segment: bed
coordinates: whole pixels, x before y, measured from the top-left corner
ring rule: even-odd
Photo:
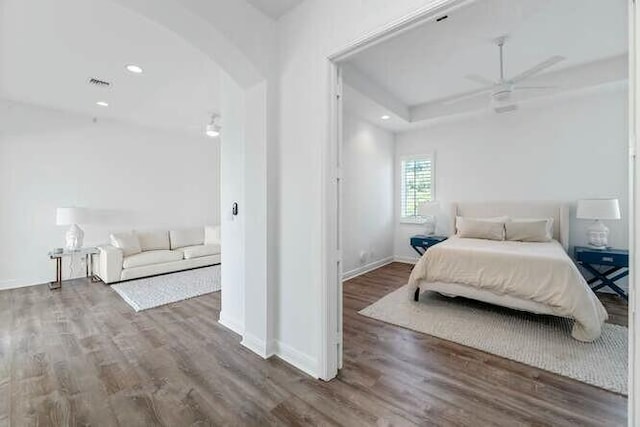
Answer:
[[[483,218],[506,216],[513,218],[553,218],[553,240],[546,242],[501,241],[464,238],[454,235],[445,241],[428,249],[415,266],[409,280],[410,297],[417,301],[420,293],[427,290],[453,297],[460,296],[493,304],[534,313],[558,316],[575,320],[571,336],[578,340],[588,342],[599,338],[603,324],[608,317],[606,311],[568,255],[569,215],[568,207],[562,203],[542,202],[521,203],[453,203],[451,216],[454,230],[456,217]]]

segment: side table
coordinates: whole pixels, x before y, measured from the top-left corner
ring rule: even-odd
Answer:
[[[629,275],[629,250],[613,249],[608,248],[603,250],[580,246],[576,246],[574,250],[575,258],[578,264],[591,273],[594,276],[586,281],[594,292],[604,287],[609,287],[627,302],[629,297],[626,292],[614,283]],[[596,266],[610,267],[601,272]]]
[[[48,255],[50,259],[55,259],[56,263],[56,280],[49,283],[49,288],[52,290],[61,288],[62,284],[62,259],[66,257],[75,257],[76,255],[85,256],[86,277],[91,278],[94,282],[93,265],[93,261],[92,254],[99,254],[99,249],[95,247],[87,247],[85,248],[81,248],[77,250],[69,250],[65,249],[61,252],[50,251]]]

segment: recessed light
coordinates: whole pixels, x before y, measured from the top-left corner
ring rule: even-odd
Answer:
[[[96,102],[97,105],[103,107],[107,107],[110,105],[107,102],[103,101],[100,101]]]
[[[391,117],[388,115],[384,115],[380,117],[382,118],[380,119],[385,120],[389,120]]]
[[[143,73],[143,69],[139,66],[134,64],[128,64],[127,66],[126,64],[126,69],[130,72],[134,74],[141,74]]]

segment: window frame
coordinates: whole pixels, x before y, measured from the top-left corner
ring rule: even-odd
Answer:
[[[397,175],[399,180],[397,186],[398,196],[396,200],[398,212],[399,223],[404,224],[423,224],[426,220],[418,215],[403,217],[403,202],[402,191],[404,183],[404,177],[403,162],[410,160],[431,160],[431,189],[432,197],[431,201],[437,201],[436,194],[436,161],[434,152],[420,152],[413,154],[404,154],[398,157],[397,162],[397,166],[398,170]]]

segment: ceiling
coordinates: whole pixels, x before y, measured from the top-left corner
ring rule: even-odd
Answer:
[[[558,80],[574,89],[578,86],[582,67],[610,59],[619,78],[621,66],[625,78],[626,66],[619,58],[627,58],[627,0],[613,0],[605,2],[597,0],[479,0],[471,4],[447,13],[447,18],[439,22],[431,21],[364,50],[345,61],[345,82],[391,113],[392,118],[408,124],[419,108],[427,106],[434,110],[433,106],[445,98],[479,89],[482,85],[464,78],[469,74],[477,74],[496,81],[499,76],[499,52],[494,40],[502,35],[508,36],[505,48],[505,77],[511,77],[554,55],[560,55],[567,58],[534,79],[534,83],[555,85]],[[593,76],[579,84],[588,85],[600,83],[606,76]],[[380,123],[391,130],[398,129],[398,124]],[[600,71],[606,72],[607,66],[599,66]],[[363,110],[371,110],[371,105],[363,106]],[[380,116],[370,118],[380,122]],[[485,106],[489,98],[482,100]],[[357,103],[349,102],[351,108]]]
[[[108,0],[2,0],[0,4],[0,98],[88,115],[123,120],[141,125],[201,135],[212,113],[218,111],[220,68],[200,51],[167,29]],[[112,82],[111,89],[96,88],[86,82],[92,77]],[[143,75],[134,75],[125,70],[125,65],[134,63],[144,68]],[[96,101],[107,101],[110,107],[97,106]]]
[[[247,0],[248,2],[261,11],[272,18],[277,20],[282,16],[302,2],[304,0]]]

